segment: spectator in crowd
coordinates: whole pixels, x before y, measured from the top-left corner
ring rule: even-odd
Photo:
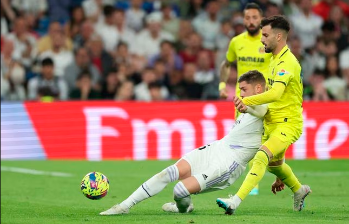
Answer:
[[[206,49],[214,50],[216,48],[215,43],[215,41],[216,37],[220,30],[220,22],[218,18],[219,5],[217,1],[211,1],[207,4],[206,9],[206,13],[196,16],[192,23],[195,30],[199,33],[203,40],[203,47]]]
[[[162,17],[160,13],[156,12],[154,12],[147,16],[146,20],[147,26],[144,30],[141,31],[137,37],[135,48],[135,52],[134,53],[139,56],[142,56],[148,58],[160,52],[160,45],[163,40],[165,40],[174,41],[174,37],[169,33],[165,31],[161,30]]]
[[[162,87],[163,85],[159,82],[152,82],[148,84],[148,88],[151,100],[149,101],[161,101],[166,100],[163,97],[162,92],[161,94]]]
[[[180,21],[173,12],[172,8],[170,4],[165,3],[163,4],[162,5],[161,10],[162,14],[163,22],[162,26],[164,31],[166,31],[169,33],[170,33],[176,40],[179,29],[179,25]]]
[[[228,48],[230,41],[234,35],[233,34],[233,30],[231,24],[229,20],[225,20],[221,22],[221,28],[219,34],[217,35],[216,42],[217,49],[215,61],[215,64],[219,64],[220,62],[225,60],[226,56],[226,49]],[[217,72],[219,72],[219,68],[216,68]]]
[[[100,35],[103,41],[105,50],[108,52],[113,52],[113,51],[117,45],[120,38],[119,32],[117,31],[115,19],[116,12],[114,7],[109,5],[105,5],[103,11],[104,17],[104,21],[101,23],[97,23],[95,27],[95,30],[98,35]]]
[[[159,59],[163,60],[165,62],[166,70],[169,74],[170,73],[174,70],[182,70],[183,64],[181,57],[177,54],[175,50],[172,42],[165,40],[161,42],[160,47],[160,53],[151,57],[149,61],[149,65],[154,68],[155,61]]]
[[[195,73],[195,82],[202,84],[206,84],[212,82],[219,77],[215,75],[215,71],[211,68],[210,63],[210,58],[209,53],[205,51],[200,51],[202,52],[199,52],[196,65],[197,65],[197,70]]]
[[[329,90],[329,92],[333,95],[335,100],[345,100],[346,81],[342,78],[340,72],[338,62],[338,58],[335,56],[331,56],[327,59],[327,63],[325,73],[326,79],[324,82],[324,87]]]
[[[80,48],[75,51],[75,60],[65,69],[64,74],[64,79],[67,83],[70,90],[74,88],[75,86],[76,80],[79,75],[80,74],[84,71],[88,71],[89,75],[90,73],[93,85],[96,89],[98,87],[97,83],[98,84],[102,77],[101,77],[100,73],[96,67],[91,63],[91,59],[87,48]]]
[[[84,11],[84,13],[88,19],[89,20],[94,23],[98,23],[96,24],[102,23],[104,19],[103,12],[103,8],[105,4],[103,4],[103,0],[86,0],[82,2],[82,7]]]
[[[129,51],[128,44],[124,42],[120,41],[122,42],[119,42],[116,48],[116,52],[112,55],[114,55],[114,60],[116,64],[126,63],[127,64],[131,64],[132,58]]]
[[[312,0],[300,0],[299,8],[300,13],[293,15],[290,19],[294,29],[294,33],[297,34],[300,39],[302,43],[302,47],[305,49],[314,47],[316,43],[316,39],[320,36],[321,32],[320,28],[321,28],[323,22],[322,18],[315,14],[311,11],[312,7]]]
[[[270,2],[268,1],[266,5],[265,16],[266,18],[277,15],[282,15],[283,13],[281,9],[276,3],[272,2]]]
[[[181,13],[182,17],[189,19],[192,19],[199,15],[204,13],[205,12],[203,8],[203,0],[190,0],[188,5],[185,8],[184,6]],[[188,2],[187,0],[186,2]]]
[[[13,41],[5,39],[1,54],[1,99],[9,101],[22,101],[26,99],[25,90],[23,84],[25,80],[25,71],[22,65],[13,59],[12,56],[14,45]]]
[[[92,64],[97,68],[100,74],[104,77],[105,77],[115,64],[113,58],[108,52],[103,49],[103,43],[101,37],[97,35],[92,35],[89,40],[86,46],[89,50],[90,55]]]
[[[74,50],[85,46],[85,45],[95,32],[94,31],[94,27],[92,22],[88,20],[85,20],[81,25],[79,33],[75,36],[73,40]]]
[[[327,20],[329,18],[330,12],[333,7],[338,6],[343,10],[344,13],[348,18],[349,14],[349,5],[343,1],[339,0],[322,0],[317,3],[317,4],[313,6],[313,12],[323,18],[323,20]]]
[[[70,20],[66,23],[64,27],[65,33],[70,39],[74,41],[76,39],[80,32],[80,28],[83,24],[85,20],[85,15],[82,7],[80,6],[76,6],[78,7],[74,7],[71,11],[71,16]]]
[[[52,37],[52,45],[51,49],[43,52],[39,55],[39,59],[41,60],[48,57],[52,59],[54,62],[54,69],[55,67],[54,73],[56,76],[63,77],[64,73],[64,71],[68,66],[69,64],[73,63],[74,59],[73,53],[65,48],[65,37],[63,33],[54,33]]]
[[[27,28],[27,24],[24,18],[25,17],[17,17],[14,22],[14,27],[12,32],[6,36],[7,39],[13,41],[14,45],[13,58],[27,68],[31,67],[32,62],[33,63],[35,55],[35,50],[36,40],[34,36],[28,32]]]
[[[127,27],[125,19],[125,14],[124,10],[120,9],[116,9],[115,12],[115,23],[119,38],[118,40],[118,44],[120,41],[125,42],[129,45],[127,46],[133,46],[133,44],[135,41],[136,36],[134,31],[131,28]],[[130,51],[134,52],[136,50],[130,49]]]
[[[167,72],[166,66],[166,62],[163,60],[159,58],[154,63],[154,67],[153,65],[154,72],[156,76],[156,80],[162,84],[166,85],[167,88],[169,88],[169,82],[168,84],[169,74],[170,74],[174,72],[173,70],[171,73]]]
[[[113,68],[115,69],[111,69],[106,76],[106,78],[102,81],[101,88],[101,98],[104,99],[114,99],[115,96],[122,82],[120,80],[118,76],[118,72],[117,69]]]
[[[78,77],[76,83],[76,88],[73,89],[70,93],[70,99],[75,100],[85,100],[100,99],[100,93],[93,89],[91,77],[91,76],[92,75],[85,71],[83,71]]]
[[[126,22],[127,26],[134,30],[136,32],[138,32],[142,30],[144,25],[143,24],[144,18],[145,20],[146,12],[141,8],[143,1],[144,0],[131,0],[131,6],[126,12]]]
[[[193,63],[186,63],[184,67],[183,76],[183,80],[179,85],[177,88],[177,95],[179,99],[190,100],[200,100],[202,96],[203,90],[203,85],[200,84],[195,81],[196,67],[197,66]],[[181,89],[179,87],[182,87],[183,89],[182,91],[178,91]],[[178,92],[183,94],[179,95]]]
[[[38,42],[37,43],[37,53],[40,54],[45,51],[52,50],[52,40],[54,36],[58,33],[64,33],[62,25],[58,22],[51,22],[49,26],[49,29],[48,34],[40,38]],[[71,51],[73,49],[73,45],[71,39],[66,36],[65,37],[64,43],[65,45],[64,46],[66,49]]]
[[[234,36],[238,36],[239,35],[245,31],[244,20],[242,15],[239,11],[239,13],[233,14],[232,21]]]
[[[197,33],[194,33],[194,32],[190,34],[186,42],[185,46],[186,46],[183,50],[179,52],[179,54],[182,59],[184,63],[195,63],[197,60],[198,53],[202,50],[202,40],[201,36]]]
[[[135,86],[135,87],[134,91],[136,100],[143,101],[149,101],[152,99],[151,98],[148,86],[151,83],[157,81],[156,78],[156,76],[153,69],[148,67],[146,68],[145,68],[142,74],[142,82]],[[161,92],[162,96],[164,99],[168,98],[169,94],[169,92],[167,88],[163,85],[161,88]]]
[[[134,85],[132,81],[127,80],[123,82],[122,83],[116,94],[115,99],[117,101],[127,101],[134,100]]]
[[[325,74],[320,70],[315,70],[309,80],[310,80],[310,85],[309,85],[305,87],[303,92],[304,96],[303,97],[305,101],[310,101],[308,100],[317,101],[328,101],[332,99],[333,99],[333,97],[330,92],[326,89],[325,84],[324,86]]]
[[[298,14],[299,13],[300,13],[298,5],[299,5],[300,0],[283,0],[283,11],[284,13],[287,17],[291,17]]]
[[[186,49],[187,43],[190,36],[194,31],[194,30],[190,21],[188,20],[182,20],[184,19],[180,20],[179,29],[177,36],[177,40],[175,44],[176,48],[176,50],[180,52],[181,51],[185,49]]]
[[[40,100],[39,98],[47,96],[59,99],[60,100],[66,100],[68,97],[68,89],[66,84],[64,80],[60,77],[54,76],[54,61],[50,58],[44,58],[41,63],[41,73],[40,75],[29,80],[28,87],[28,98],[31,100]]]

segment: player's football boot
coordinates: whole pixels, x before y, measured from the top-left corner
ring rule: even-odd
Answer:
[[[294,211],[301,211],[304,207],[304,201],[307,196],[312,192],[309,186],[307,185],[302,185],[300,189],[296,192],[294,194]]]
[[[162,207],[163,211],[167,212],[178,213],[179,213],[179,211],[175,202],[171,202],[169,203],[165,203]],[[192,203],[191,203],[187,209],[186,213],[189,213],[193,211],[194,209],[194,207]]]
[[[229,198],[218,198],[216,199],[216,203],[217,203],[219,207],[223,208],[225,210],[225,214],[230,215],[234,214],[235,211],[238,206],[234,203],[232,195],[229,195]]]
[[[129,208],[124,208],[122,207],[118,204],[115,205],[109,209],[100,213],[100,215],[117,215],[128,214],[129,212]]]

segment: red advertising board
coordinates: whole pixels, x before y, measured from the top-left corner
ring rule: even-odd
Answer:
[[[46,154],[47,159],[82,159],[93,160],[128,159],[133,160],[156,159],[178,159],[184,154],[195,148],[223,137],[229,130],[233,122],[234,108],[233,104],[229,102],[169,102],[149,103],[129,102],[125,103],[104,101],[96,102],[70,102],[44,103],[24,103],[38,137]],[[290,158],[300,159],[313,158],[321,159],[340,158],[349,158],[349,102],[341,103],[304,103],[304,128],[302,137],[292,146],[288,150],[286,156]]]

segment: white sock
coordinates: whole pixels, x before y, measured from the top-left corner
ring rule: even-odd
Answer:
[[[190,194],[189,192],[182,182],[179,182],[175,185],[174,190],[174,199],[176,202],[177,207],[180,213],[184,213],[188,211],[187,210],[192,201],[191,200]]]
[[[237,206],[239,206],[242,201],[237,195],[234,195],[232,199],[233,203]]]
[[[172,165],[152,177],[144,183],[125,200],[120,204],[120,206],[126,208],[126,207],[130,208],[134,206],[136,204],[146,199],[159,193],[160,192],[171,182],[178,180],[179,176],[179,172],[177,167],[176,165]]]

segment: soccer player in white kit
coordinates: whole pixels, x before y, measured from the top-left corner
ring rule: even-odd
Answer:
[[[241,176],[245,169],[247,164],[255,155],[261,145],[261,138],[263,131],[263,118],[268,109],[266,105],[260,105],[252,107],[248,107],[247,112],[240,115],[227,135],[221,139],[196,149],[190,152],[185,155],[173,165],[168,167],[145,182],[125,200],[105,211],[100,213],[100,215],[116,215],[129,213],[130,208],[136,204],[146,199],[155,195],[164,189],[169,183],[180,180],[175,186],[173,192],[175,202],[163,204],[162,209],[167,212],[175,212],[184,213],[193,211],[194,207],[190,195],[210,191],[224,189],[228,187],[232,184]],[[256,70],[252,70],[242,75],[239,80],[240,95],[242,98],[264,92],[266,84],[263,74]]]

